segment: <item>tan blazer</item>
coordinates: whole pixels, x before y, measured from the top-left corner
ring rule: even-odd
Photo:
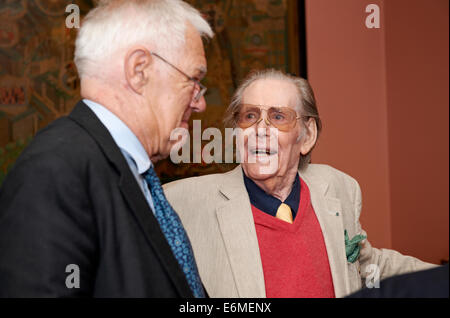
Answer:
[[[263,271],[258,242],[249,198],[244,184],[242,168],[240,166],[227,173],[210,175],[185,179],[166,184],[164,188],[167,198],[179,215],[191,241],[202,281],[211,297],[230,297],[261,298],[266,297]],[[366,276],[375,274],[374,266],[366,268],[370,263],[378,266],[381,279],[392,275],[429,268],[434,266],[392,250],[372,248],[368,240],[364,240],[359,258],[355,263],[349,263],[346,258],[343,229],[347,230],[350,238],[357,234],[367,235],[361,228],[359,220],[361,209],[361,192],[357,180],[327,165],[310,164],[307,168],[298,172],[309,188],[311,196],[311,201],[322,230],[328,256],[336,297],[343,297],[361,288]]]

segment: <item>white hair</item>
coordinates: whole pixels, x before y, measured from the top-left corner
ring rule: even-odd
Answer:
[[[197,30],[202,37],[213,38],[213,32],[210,26],[197,10],[182,0],[102,0],[99,5],[87,14],[78,33],[75,45],[75,56],[74,60],[77,67],[80,78],[84,76],[92,76],[99,73],[101,62],[113,54],[130,46],[138,44],[149,47],[157,52],[166,56],[173,56],[185,43],[186,29],[188,22]]]

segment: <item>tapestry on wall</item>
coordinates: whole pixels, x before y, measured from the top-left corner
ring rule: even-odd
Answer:
[[[5,0],[0,2],[0,184],[18,156],[37,131],[57,118],[68,114],[79,99],[79,81],[73,59],[74,43],[76,36],[76,29],[68,29],[65,25],[66,14],[65,9],[69,3],[78,4],[82,17],[95,5],[96,0]],[[213,28],[216,36],[205,44],[205,48],[208,62],[208,73],[203,83],[209,88],[205,97],[208,105],[206,112],[193,116],[192,120],[201,120],[201,130],[214,126],[223,131],[222,121],[224,112],[236,87],[244,76],[252,70],[272,67],[281,70],[299,74],[298,23],[298,1],[290,0],[186,0],[202,12]],[[188,164],[174,164],[167,158],[156,165],[163,182],[186,177],[226,171],[232,168],[232,164],[207,164],[201,161]]]

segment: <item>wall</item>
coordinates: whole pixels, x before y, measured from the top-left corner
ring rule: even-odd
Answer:
[[[448,2],[444,0],[384,1],[339,0],[306,0],[306,17],[308,76],[315,92],[325,129],[313,156],[313,162],[327,163],[355,177],[360,184],[363,192],[363,208],[361,223],[368,233],[370,241],[376,246],[390,248],[437,263],[443,258],[448,258],[448,34]],[[368,29],[365,25],[366,14],[365,7],[371,3],[379,4],[381,11],[381,29]]]
[[[306,1],[306,28],[308,77],[315,92],[319,109],[324,125],[324,130],[312,158],[314,162],[327,163],[349,174],[359,181],[363,194],[363,210],[361,221],[373,245],[392,248],[389,190],[387,116],[384,57],[384,35],[381,29],[366,29],[365,24],[365,2],[360,0],[331,1],[327,0]]]
[[[449,147],[449,49],[448,45],[449,33],[448,17],[449,13],[449,0],[396,0],[386,2],[386,59],[388,98],[389,164],[390,172],[392,238],[392,246],[407,253],[416,254],[429,261],[438,261],[448,255],[449,247]]]

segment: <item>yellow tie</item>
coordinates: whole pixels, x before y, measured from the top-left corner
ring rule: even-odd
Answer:
[[[291,209],[287,204],[283,203],[282,203],[277,210],[276,217],[277,218],[282,220],[291,224],[293,223],[293,219]]]

